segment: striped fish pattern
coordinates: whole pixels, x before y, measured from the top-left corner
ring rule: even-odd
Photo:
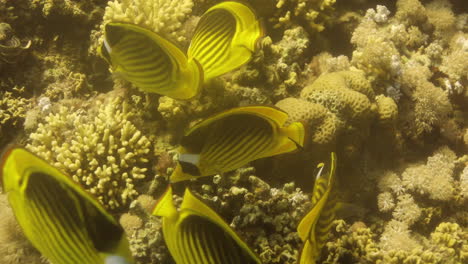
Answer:
[[[174,172],[171,176],[171,181],[175,182],[192,178],[217,174],[236,169],[251,161],[262,158],[292,151],[303,145],[304,137],[304,129],[301,123],[294,123],[287,127],[283,127],[287,114],[275,108],[266,106],[252,106],[235,108],[218,114],[201,122],[189,131],[182,139],[179,150],[180,155],[178,164]]]
[[[160,206],[161,200],[156,206],[153,214],[163,216],[163,233],[166,244],[175,262],[179,264],[251,264],[260,263],[259,259],[226,223],[212,210],[199,200],[187,189],[184,196],[184,201],[178,213],[172,202],[172,190],[169,186],[169,190],[163,195],[164,205]]]
[[[188,58],[197,60],[202,66],[206,80],[219,76],[241,66],[250,60],[255,49],[257,41],[263,36],[263,31],[262,26],[252,9],[245,5],[238,2],[230,1],[226,1],[214,6],[205,12],[198,23],[188,51]]]
[[[92,264],[115,263],[128,264],[133,263],[123,228],[96,202],[86,195],[82,190],[70,185],[71,179],[52,168],[39,158],[21,148],[10,150],[4,157],[2,168],[2,177],[4,188],[16,217],[26,236],[39,251],[54,264],[66,264],[87,263]],[[62,177],[67,180],[60,181]]]
[[[322,173],[326,169],[324,163],[318,164],[319,172],[318,172],[312,195],[312,210],[303,218],[298,227],[298,232],[300,237],[304,242],[298,264],[310,264],[315,263],[319,257],[321,249],[326,243],[335,215],[337,203],[336,197],[333,190],[336,167],[336,157],[335,153],[332,153],[329,168],[327,173]]]
[[[136,25],[121,23],[108,23],[105,27],[105,38],[99,52],[105,60],[112,66],[113,72],[127,80],[143,91],[157,93],[169,96],[176,99],[187,99],[191,98],[197,94],[203,81],[203,75],[201,67],[196,60],[188,61],[182,51],[170,42],[155,33],[145,29]]]

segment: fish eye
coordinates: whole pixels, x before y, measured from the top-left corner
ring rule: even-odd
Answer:
[[[188,162],[182,161],[179,160],[179,165],[180,163],[183,172],[194,176],[201,176],[201,174],[197,166],[193,164]]]

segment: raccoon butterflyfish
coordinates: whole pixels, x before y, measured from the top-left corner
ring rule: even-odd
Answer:
[[[156,33],[136,25],[124,23],[116,23],[112,22],[105,25],[104,42],[98,50],[102,57],[111,65],[112,71],[130,82],[143,91],[156,93],[168,96],[175,99],[188,99],[194,97],[199,91],[203,82],[203,74],[202,69],[198,62],[194,59],[188,60],[184,53],[180,49],[170,42]]]
[[[213,6],[204,13],[197,25],[188,52],[188,59],[194,58],[202,65],[204,72],[205,80],[213,78],[228,72],[241,66],[250,60],[255,49],[258,41],[263,35],[264,32],[261,24],[253,10],[247,6],[241,3],[233,1],[226,1]]]
[[[190,129],[182,139],[178,150],[179,154],[179,161],[171,177],[171,183],[204,176],[208,176],[225,172],[236,169],[254,160],[293,151],[304,144],[304,126],[297,121],[287,126],[283,126],[288,117],[287,113],[271,106],[249,106],[236,108],[219,113],[199,123]]]
[[[185,191],[184,197],[179,211],[175,208],[172,198],[172,189],[170,185],[154,208],[153,215],[163,216],[163,225],[162,227],[164,239],[169,251],[176,263],[181,264],[223,264],[227,263],[236,264],[246,264],[261,263],[259,259],[219,215],[193,195],[188,188]]]
[[[300,222],[297,229],[299,236],[304,243],[304,245],[301,251],[298,264],[311,264],[315,263],[319,257],[320,252],[328,237],[332,222],[335,218],[335,212],[337,208],[337,203],[333,194],[336,166],[336,155],[332,152],[331,157],[331,161],[329,165],[325,165],[324,163],[319,164],[318,168],[319,170],[317,174],[312,194],[312,209]]]
[[[15,216],[25,235],[42,254],[54,264],[75,264],[79,263],[94,264],[134,264],[126,236],[123,229],[119,224],[104,208],[69,177],[25,149],[17,147],[11,147],[2,155],[0,177],[3,184],[3,189],[7,196]]]

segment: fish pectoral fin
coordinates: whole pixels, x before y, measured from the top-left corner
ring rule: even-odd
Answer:
[[[173,203],[172,196],[172,187],[173,186],[169,185],[166,190],[164,194],[160,197],[153,210],[152,214],[158,216],[172,218],[172,219],[177,217],[178,215],[177,209],[175,207]]]
[[[289,125],[289,126],[281,128],[280,133],[284,134],[285,135],[298,146],[302,147],[304,146],[305,130],[303,124],[299,122],[294,122]]]
[[[289,127],[279,129],[281,130],[279,134],[280,139],[276,146],[274,147],[264,155],[261,157],[267,157],[281,154],[293,151],[297,149],[302,149],[304,139],[303,128],[301,123],[297,123],[299,125],[295,125],[296,123],[292,123]],[[300,131],[294,131],[298,129]]]
[[[184,172],[180,163],[178,163],[172,174],[170,176],[170,182],[173,183],[193,179],[197,176],[194,176]]]

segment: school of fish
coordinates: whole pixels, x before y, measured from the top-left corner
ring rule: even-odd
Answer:
[[[61,172],[34,154],[19,146],[9,146],[0,159],[0,181],[17,220],[25,235],[44,257],[54,264],[134,264],[127,238],[122,227],[97,201],[69,176]],[[257,42],[263,35],[263,29],[258,18],[251,8],[239,2],[226,1],[209,8],[197,24],[187,55],[171,42],[154,32],[133,24],[113,22],[105,25],[105,38],[98,52],[109,63],[112,72],[127,80],[143,91],[157,93],[177,99],[190,99],[197,95],[207,81],[233,70],[248,62],[255,50]],[[235,108],[213,115],[190,128],[180,142],[178,163],[169,180],[173,183],[219,174],[237,169],[254,160],[294,151],[303,147],[305,136],[304,126],[298,121],[285,126],[288,116],[284,111],[271,106],[247,106]],[[172,200],[172,188],[170,184],[153,209],[153,214],[163,218],[162,232],[169,251],[176,263],[181,264],[261,263],[260,259],[219,215],[200,200],[187,188],[178,211]],[[332,152],[330,162],[319,164],[312,195],[312,209],[299,224],[297,231],[304,245],[298,258],[300,264],[315,263],[325,242],[335,215],[336,200],[333,196],[336,167],[336,156]]]

